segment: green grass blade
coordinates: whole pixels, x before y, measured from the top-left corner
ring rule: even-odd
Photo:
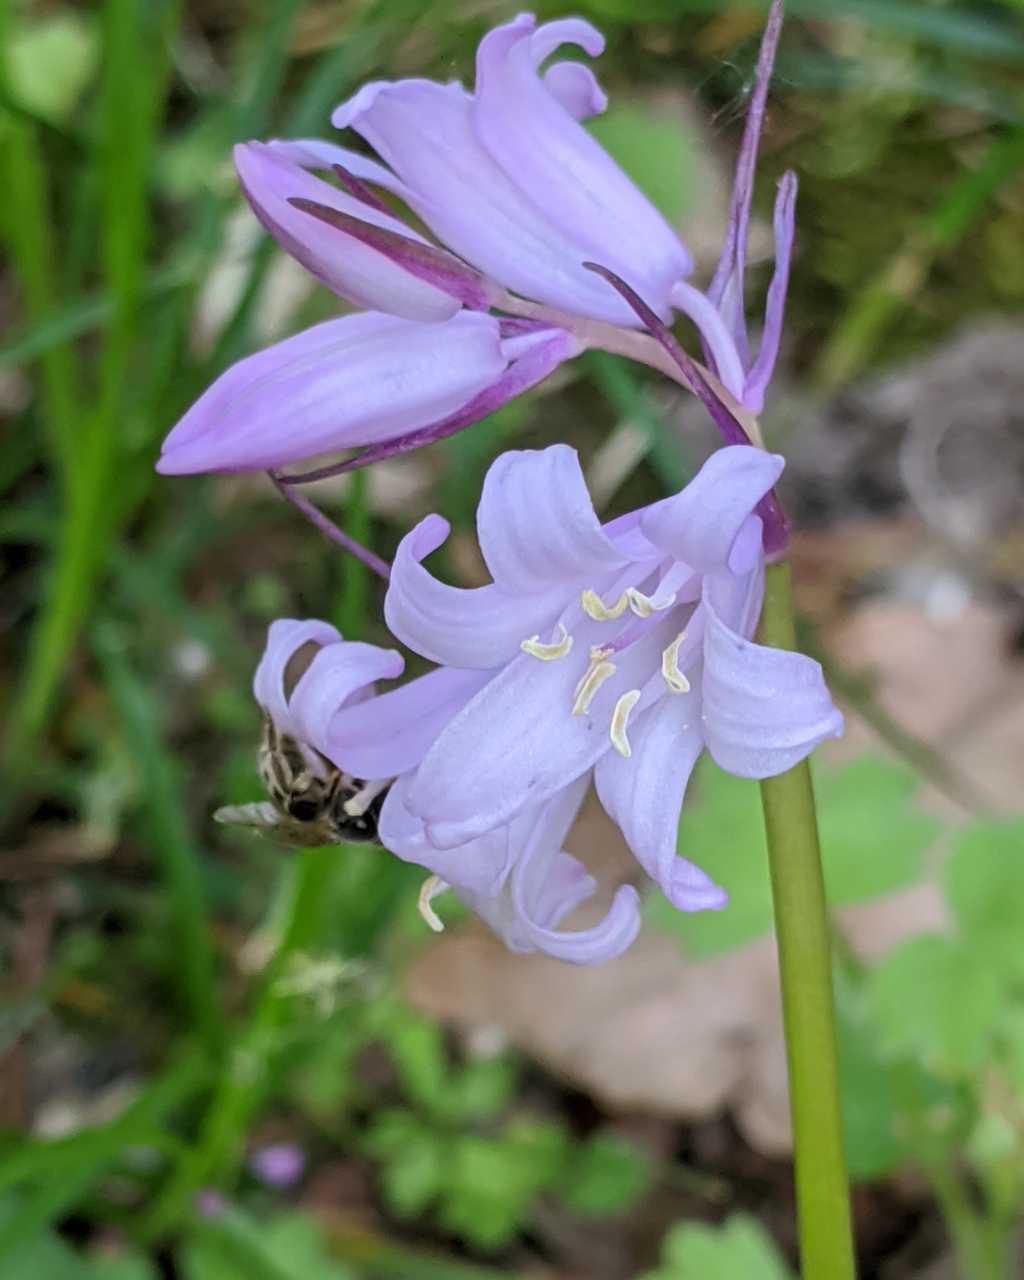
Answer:
[[[156,708],[147,691],[132,670],[125,655],[120,634],[109,621],[95,628],[94,649],[128,744],[142,774],[146,804],[145,814],[150,840],[167,886],[176,933],[175,947],[182,1002],[196,1030],[212,1053],[219,1054],[224,1047],[225,1033],[217,995],[214,956],[198,852],[193,845],[184,815],[183,800],[176,774],[162,743]]]
[[[1024,130],[1016,129],[995,140],[976,168],[960,175],[928,216],[914,230],[901,249],[847,306],[819,356],[812,378],[819,388],[829,393],[848,382],[866,366],[895,317],[912,302],[938,255],[956,246],[999,188],[1024,166]]]
[[[116,472],[121,416],[132,369],[149,218],[147,187],[158,109],[166,83],[168,29],[161,29],[158,40],[145,26],[140,0],[108,0],[104,12],[104,63],[99,106],[96,161],[103,198],[101,257],[114,304],[100,362],[98,405],[79,423],[75,438],[59,442],[69,465],[66,503],[46,597],[28,649],[27,669],[10,717],[9,747],[12,760],[23,758],[30,743],[45,730],[72,645],[89,610],[118,515]],[[155,13],[173,27],[174,8],[162,5]]]
[[[8,116],[0,121],[0,169],[5,193],[3,231],[17,275],[28,325],[33,327],[59,310],[55,272],[56,250],[50,207],[50,192],[34,126]],[[68,472],[73,460],[78,398],[76,365],[73,350],[67,345],[50,344],[40,352],[41,406],[51,463],[67,488]]]

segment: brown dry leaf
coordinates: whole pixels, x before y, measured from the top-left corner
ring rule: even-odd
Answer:
[[[512,1043],[613,1111],[638,1111],[691,1121],[730,1107],[749,1142],[766,1155],[785,1153],[790,1145],[785,1059],[774,941],[768,936],[745,947],[697,962],[687,959],[673,939],[647,930],[621,958],[596,968],[569,966],[542,956],[514,956],[481,926],[472,923],[425,946],[408,973],[407,994],[415,1006],[470,1036],[497,1026]],[[844,911],[842,921],[852,945],[866,956],[880,952],[904,935],[942,925],[941,899],[927,884],[888,899]],[[606,887],[620,881],[633,863],[617,833],[591,804],[569,842],[569,848],[588,849],[588,864]],[[591,837],[581,841],[581,826]]]
[[[935,618],[919,604],[904,600],[881,599],[865,603],[841,624],[833,628],[828,639],[829,650],[848,670],[870,677],[877,700],[894,719],[960,771],[991,810],[1018,813],[1024,800],[1024,663],[1011,650],[1006,612],[979,601],[970,601],[952,617]],[[882,747],[875,733],[854,713],[849,717],[847,735],[840,749],[845,756]]]

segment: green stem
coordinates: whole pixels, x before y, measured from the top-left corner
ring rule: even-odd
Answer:
[[[771,874],[780,969],[794,1141],[801,1263],[804,1280],[851,1280],[855,1275],[847,1174],[844,1160],[831,971],[830,938],[813,790],[806,760],[784,774],[763,780],[761,787]],[[765,644],[787,649],[796,647],[789,564],[779,563],[768,567],[760,634]]]
[[[185,1152],[141,1224],[143,1238],[159,1240],[184,1220],[196,1193],[204,1186],[222,1186],[237,1168],[243,1152],[246,1135],[260,1106],[266,1101],[283,1048],[283,1025],[291,998],[279,982],[292,958],[314,943],[323,926],[327,886],[338,862],[336,847],[308,849],[287,867],[288,891],[277,932],[278,949],[263,974],[259,991],[245,1023],[235,1033],[232,1061],[221,1077],[205,1114],[196,1144]]]

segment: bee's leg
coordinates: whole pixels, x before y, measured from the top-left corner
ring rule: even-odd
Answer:
[[[353,818],[357,818],[366,814],[376,798],[386,791],[395,779],[385,779],[366,782],[352,797],[345,801],[343,808],[346,815]]]

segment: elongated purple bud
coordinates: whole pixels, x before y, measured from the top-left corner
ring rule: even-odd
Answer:
[[[460,432],[485,417],[541,381],[561,363],[579,353],[578,343],[570,334],[560,331],[548,331],[547,336],[533,335],[508,341],[506,350],[516,342],[529,344],[524,353],[510,365],[505,374],[451,415],[430,425],[369,447],[357,456],[338,463],[299,474],[276,476],[276,480],[286,485],[305,484],[346,473],[414,450]]]

